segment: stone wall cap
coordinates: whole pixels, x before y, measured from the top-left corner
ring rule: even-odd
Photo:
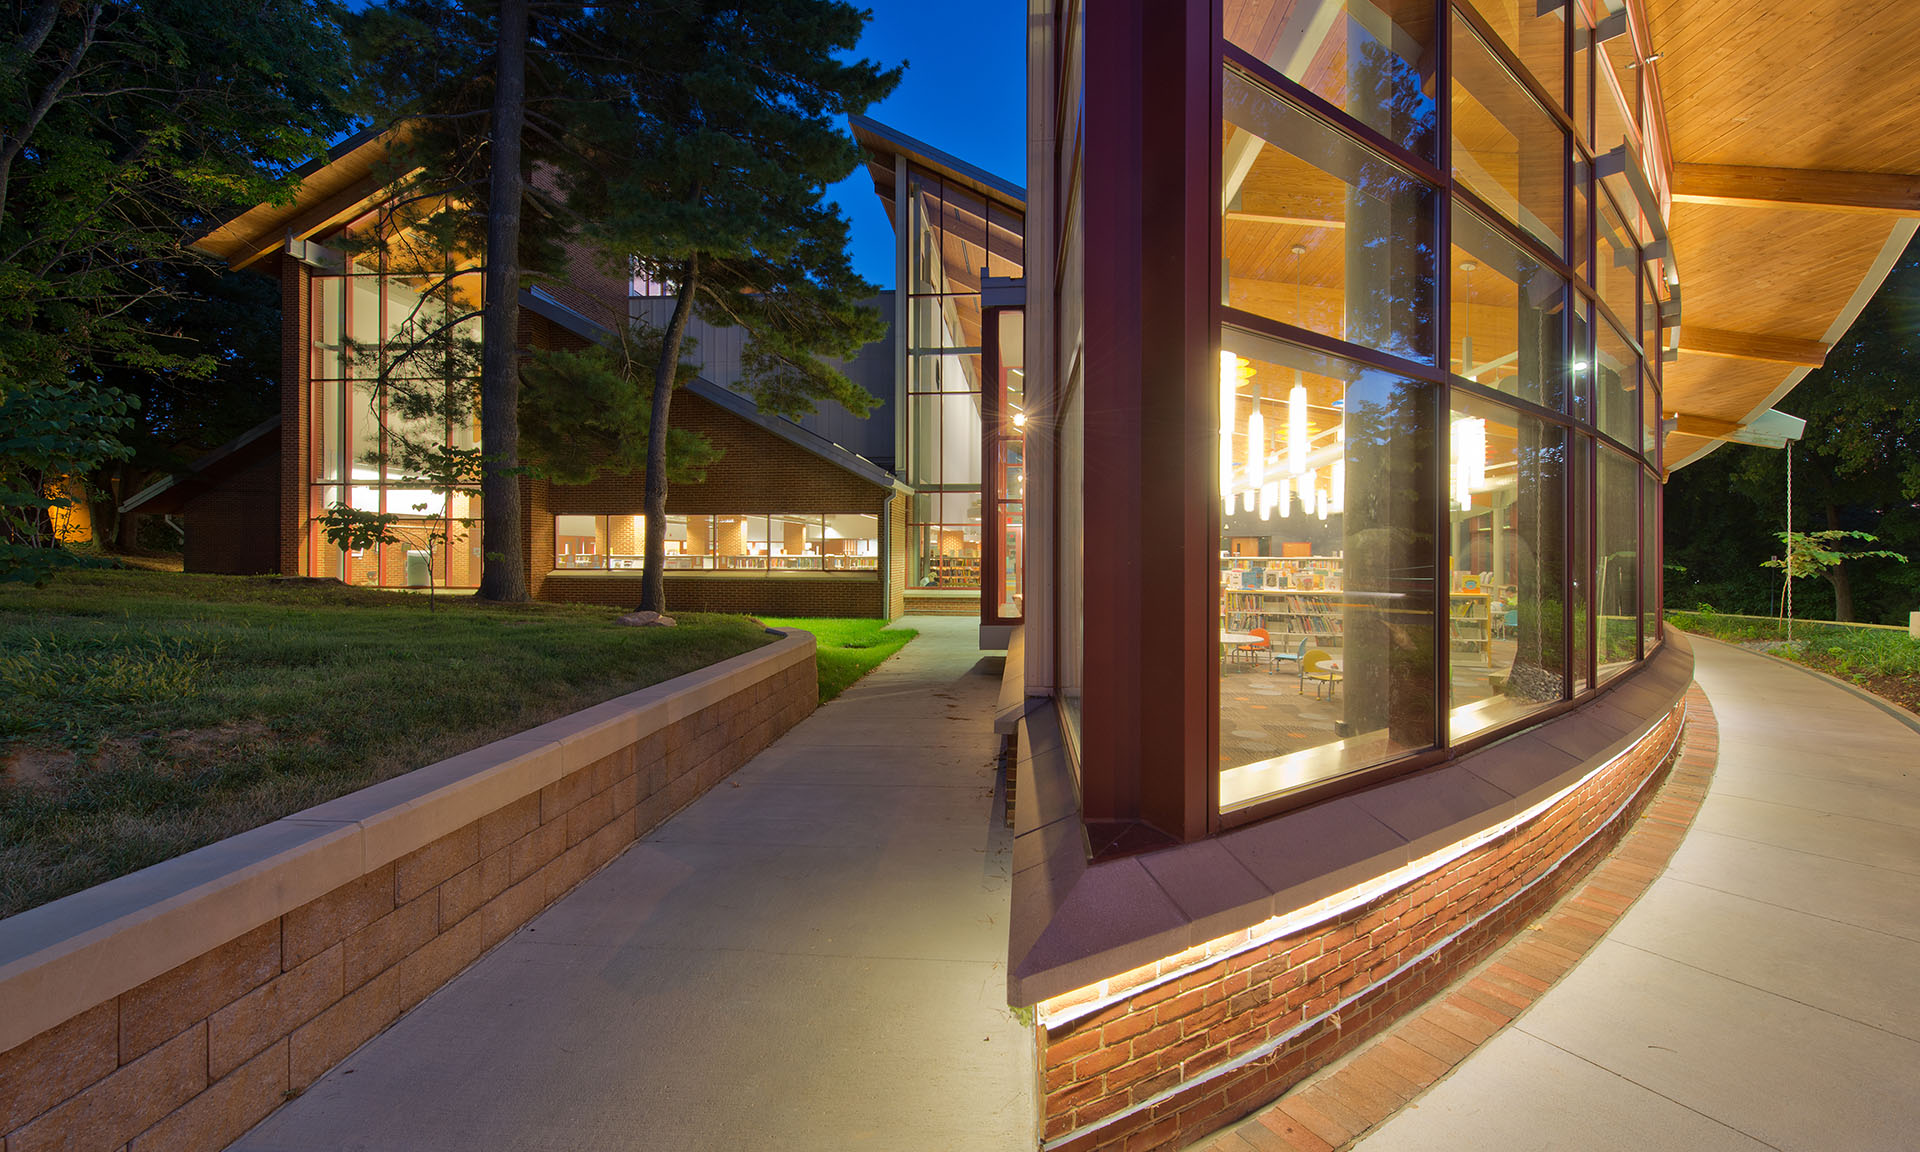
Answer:
[[[540,789],[593,760],[568,765],[570,748],[601,745],[609,732],[633,733],[635,740],[810,659],[816,648],[812,634],[790,628],[760,648],[417,769],[0,921],[0,1052],[206,952]]]

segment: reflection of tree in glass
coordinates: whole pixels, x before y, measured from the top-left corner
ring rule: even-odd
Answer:
[[[1359,52],[1348,51],[1349,106],[1357,116],[1386,138],[1418,155],[1431,156],[1436,122],[1436,101],[1425,85],[1426,79],[1416,67],[1368,37],[1358,43]]]

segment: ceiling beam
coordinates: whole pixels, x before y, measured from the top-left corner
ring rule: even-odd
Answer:
[[[387,186],[379,175],[369,174],[336,192],[279,225],[271,236],[258,241],[250,247],[237,249],[229,258],[230,269],[240,270],[284,247],[289,239],[303,240],[347,222],[364,211],[367,205]]]
[[[1920,175],[1813,170],[1676,163],[1671,183],[1671,199],[1677,203],[1756,207],[1793,207],[1842,212],[1920,216]]]
[[[1727,331],[1683,324],[1679,330],[1679,347],[1682,354],[1691,353],[1708,356],[1779,363],[1807,367],[1821,367],[1831,346],[1817,341],[1799,338]]]
[[[1711,439],[1723,439],[1742,428],[1740,422],[1699,415],[1683,413],[1671,413],[1666,417],[1671,423],[1669,430],[1672,434],[1688,435]]]
[[[1225,213],[1225,219],[1239,222],[1323,229],[1343,229],[1347,226],[1345,220],[1313,217],[1305,217],[1267,214],[1237,210],[1230,210]]]

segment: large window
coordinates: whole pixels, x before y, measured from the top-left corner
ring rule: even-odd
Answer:
[[[981,278],[1019,278],[1024,266],[1023,221],[1020,212],[954,180],[912,166],[908,174],[900,233],[907,263],[907,371],[905,476],[922,496],[914,501],[909,527],[910,585],[922,588],[980,588],[981,580],[983,389]]]
[[[1229,328],[1221,356],[1223,535],[1220,722],[1221,805],[1229,810],[1431,747],[1436,743],[1434,640],[1437,558],[1432,513],[1439,491],[1435,387]]]
[[[1585,119],[1600,105],[1598,139],[1620,141],[1637,108],[1623,108],[1622,42],[1597,55],[1583,6],[1500,0],[1394,4],[1223,0],[1219,371],[1217,440],[1220,592],[1218,632],[1203,641],[1218,654],[1218,799],[1227,823],[1433,750],[1494,739],[1603,684],[1652,650],[1658,634],[1657,270],[1645,264],[1643,221],[1595,181]],[[1431,172],[1434,91],[1446,91],[1447,171]],[[1450,57],[1432,60],[1436,18],[1450,19]],[[1608,92],[1595,96],[1589,77],[1597,59]]]
[[[478,377],[480,336],[481,276],[468,261],[458,260],[406,233],[377,244],[378,213],[345,233],[338,250],[307,244],[303,251],[318,267],[311,279],[307,323],[310,441],[308,505],[308,575],[337,577],[351,583],[404,587],[476,585],[480,574],[483,546],[477,492],[436,478],[436,465],[455,453],[479,449]],[[338,505],[398,517],[392,529],[401,542],[347,553],[325,541],[317,519]]]
[[[797,575],[878,570],[879,559],[879,516],[867,514],[788,513],[784,514],[667,516],[664,568],[668,571],[700,571]],[[644,566],[645,516],[634,514],[613,515],[560,515],[555,517],[555,569],[559,571],[610,571],[638,575]]]
[[[1222,247],[1228,306],[1331,337],[1349,339],[1430,363],[1435,274],[1432,253],[1434,194],[1429,183],[1230,69],[1224,75]]]

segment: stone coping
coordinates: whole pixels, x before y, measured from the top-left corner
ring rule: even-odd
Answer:
[[[1678,705],[1692,679],[1694,654],[1685,636],[1670,628],[1655,654],[1579,707],[1445,763],[1199,841],[1091,865],[1056,704],[1035,700],[1020,724],[1008,980],[1009,1003],[1028,1006],[1317,904],[1499,826],[1558,794],[1634,745]]]
[[[646,737],[812,657],[815,637],[801,630],[787,630],[773,643],[686,675],[610,700],[0,921],[0,1052],[193,959]]]

